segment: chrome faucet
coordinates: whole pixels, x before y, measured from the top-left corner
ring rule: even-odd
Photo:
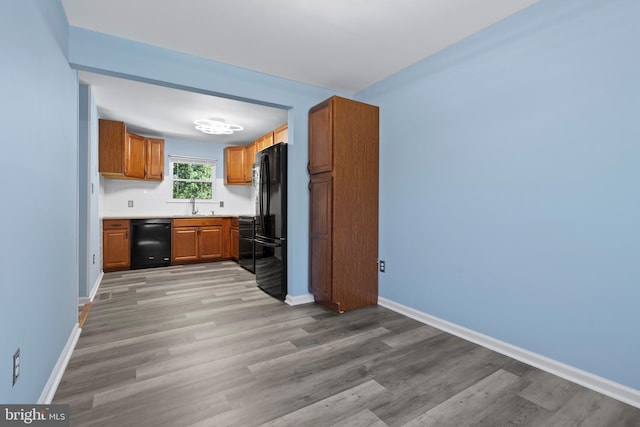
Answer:
[[[198,209],[196,209],[195,204],[195,197],[191,197],[190,202],[192,206],[192,215],[196,215],[198,213]]]

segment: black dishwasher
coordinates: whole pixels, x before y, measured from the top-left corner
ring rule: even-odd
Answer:
[[[131,222],[131,269],[135,269],[157,267],[170,265],[171,259],[171,219],[133,219]]]

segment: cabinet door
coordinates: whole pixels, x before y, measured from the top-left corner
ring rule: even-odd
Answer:
[[[146,172],[146,179],[151,180],[162,181],[164,177],[164,139],[147,138],[146,143],[146,151],[147,149],[146,158],[147,163]]]
[[[144,179],[145,177],[146,161],[146,142],[144,137],[135,134],[127,133],[127,138],[126,138],[124,159],[125,167],[124,175],[129,178],[135,178]]]
[[[128,269],[130,266],[130,255],[129,232],[128,228],[121,229],[117,229],[105,230],[103,234],[103,267],[104,271],[122,269]]]
[[[279,142],[288,143],[288,124],[285,124],[273,131],[274,136],[273,141],[274,139],[274,144],[281,143]]]
[[[122,177],[124,170],[124,150],[126,142],[126,127],[124,122],[99,119],[99,172],[108,177]]]
[[[331,239],[332,219],[332,186],[331,173],[312,175],[310,186],[310,287],[316,301],[331,301],[332,297],[332,243]]]
[[[262,137],[253,142],[255,143],[254,144],[256,153],[260,152],[264,147],[264,137]]]
[[[253,165],[255,162],[256,147],[254,142],[244,147],[244,183],[252,183]]]
[[[332,170],[332,132],[331,109],[331,100],[327,101],[310,110],[309,117],[309,172],[312,174],[326,172]]]
[[[263,140],[262,149],[266,148],[270,146],[274,145],[274,136],[273,132],[271,132],[263,136]]]
[[[223,258],[223,234],[222,236],[223,226],[206,226],[204,227],[199,227],[198,236],[198,244],[199,258],[204,260],[209,259]]]
[[[225,184],[245,184],[244,165],[244,146],[233,146],[231,147],[226,147],[224,151],[225,163]]]
[[[174,227],[172,231],[172,261],[175,262],[194,261],[198,259],[198,227]]]

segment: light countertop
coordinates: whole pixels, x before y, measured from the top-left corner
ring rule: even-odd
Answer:
[[[140,219],[193,219],[216,218],[237,218],[241,216],[252,216],[255,214],[215,214],[213,215],[125,215],[116,215],[112,216],[108,215],[101,217],[102,220],[117,220]]]

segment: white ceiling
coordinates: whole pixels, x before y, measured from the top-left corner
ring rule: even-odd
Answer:
[[[61,0],[71,25],[198,56],[265,73],[348,93],[355,93],[539,1],[536,0],[236,0]],[[128,101],[124,100],[119,104],[112,99],[107,106],[101,93],[96,100],[104,111],[112,110],[115,115]],[[123,97],[138,98],[135,87],[128,87]],[[192,108],[188,104],[175,104],[178,113],[170,116],[182,116],[182,109]],[[240,125],[249,116],[238,111]],[[103,92],[108,92],[108,82],[103,81]],[[231,117],[226,113],[221,116],[231,122]]]
[[[246,144],[287,122],[287,110],[269,107],[191,92],[92,73],[80,71],[79,76],[80,81],[91,86],[101,118],[124,121],[128,130],[150,136],[161,136],[192,140],[206,141],[224,144]],[[195,130],[194,119],[221,118],[230,124],[238,124],[244,127],[243,131],[237,132],[232,135],[209,135]]]

